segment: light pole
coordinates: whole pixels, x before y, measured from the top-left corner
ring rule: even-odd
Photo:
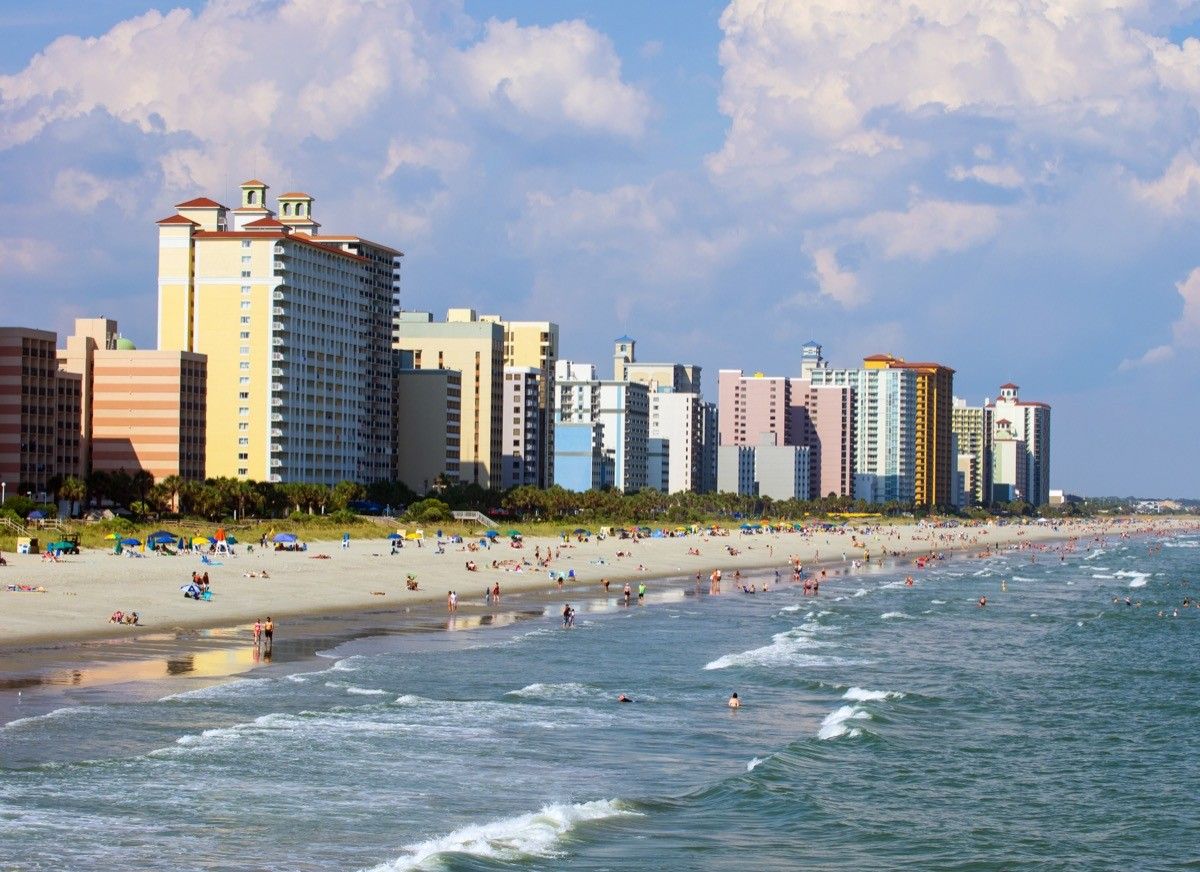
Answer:
[[[0,482],[0,506],[4,503],[6,499],[6,488],[7,486],[6,482]]]

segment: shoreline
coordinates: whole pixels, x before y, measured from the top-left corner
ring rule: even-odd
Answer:
[[[117,633],[47,640],[41,636],[0,645],[0,703],[14,691],[41,689],[69,705],[66,693],[169,678],[218,682],[266,669],[277,673],[316,659],[320,651],[375,637],[511,626],[547,615],[547,603],[563,600],[581,603],[619,599],[624,580],[648,582],[653,603],[665,593],[681,597],[698,570],[706,582],[707,572],[681,566],[665,568],[660,559],[658,569],[605,566],[614,589],[604,593],[598,572],[565,584],[562,591],[542,573],[477,573],[488,581],[501,580],[505,595],[500,606],[483,604],[482,591],[464,592],[459,613],[447,616],[440,588],[420,591],[423,596],[398,606],[356,603],[330,608],[277,610],[272,617],[284,618],[273,658],[264,662],[254,655],[245,619],[197,619],[194,626],[148,629],[130,634],[125,627],[110,627]],[[841,560],[841,546],[862,535],[862,529],[845,530],[845,540],[829,545],[827,538],[786,534],[720,537],[721,553],[693,559],[711,567],[753,573],[786,568],[790,554],[803,550],[786,548],[787,544],[838,548],[817,563],[805,558],[806,575],[824,569],[829,583],[859,575],[897,571],[921,554],[938,551],[957,561],[1029,544],[1043,546],[1115,534],[1168,535],[1198,531],[1194,525],[1114,526],[1110,524],[1046,526],[1030,537],[1028,527],[929,528],[907,527],[903,530],[935,535],[909,540],[903,554],[873,552],[871,563],[854,569]],[[742,547],[739,554],[729,554],[725,545],[741,546],[770,538],[772,549]],[[652,541],[677,544],[679,550],[697,545],[701,537]],[[15,705],[11,699],[0,706],[0,721],[8,721]],[[622,551],[631,540],[607,540],[603,546]],[[994,536],[997,530],[1009,530],[1010,536]],[[185,604],[186,609],[208,604]]]

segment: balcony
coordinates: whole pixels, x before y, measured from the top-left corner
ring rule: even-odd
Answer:
[[[286,377],[286,372],[281,368],[276,367],[271,369],[271,376],[274,378]]]
[[[288,317],[288,313],[287,310],[281,307],[273,307],[272,312],[273,317]]]
[[[282,331],[288,328],[281,322],[275,321],[271,324],[272,330],[278,331]]]
[[[276,244],[273,249],[273,253],[278,256],[281,255],[286,255],[286,248],[282,245]]]
[[[273,262],[273,266],[275,270],[284,270],[286,267],[285,262],[277,260]]]
[[[281,346],[285,344],[284,340],[280,337],[273,337],[272,342],[273,346]],[[281,327],[277,329],[283,329]]]
[[[281,291],[275,290],[272,296],[273,300],[278,301],[283,301],[285,298],[285,294]]]
[[[279,397],[273,397],[270,404],[274,407],[279,407],[284,405],[284,400]],[[279,419],[282,420],[282,418]]]
[[[278,458],[272,458],[270,461],[270,466],[274,468],[283,467],[283,461]]]
[[[269,448],[270,452],[274,453],[278,453],[283,451],[283,446],[279,443],[271,443]]]
[[[279,413],[273,413],[271,416],[271,421],[277,423],[284,421],[284,416]]]
[[[280,391],[284,389],[284,384],[277,382],[272,382],[269,388],[273,391]]]
[[[282,429],[278,428],[272,428],[269,435],[273,438],[280,438],[284,435]]]
[[[277,362],[283,362],[285,359],[284,354],[278,352],[272,353],[272,361]]]

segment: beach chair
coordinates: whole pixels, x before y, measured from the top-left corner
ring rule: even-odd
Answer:
[[[223,565],[222,563],[214,560],[207,555],[201,555],[201,561],[203,565],[214,566],[219,566]]]

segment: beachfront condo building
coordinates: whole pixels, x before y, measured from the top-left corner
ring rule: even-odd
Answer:
[[[1001,386],[999,397],[990,405],[994,419],[993,451],[1002,429],[1001,421],[1006,421],[1013,438],[1023,444],[1023,478],[1026,484],[1020,498],[1036,507],[1047,504],[1049,500],[1050,470],[1050,420],[1051,408],[1047,403],[1021,400],[1018,395],[1019,387],[1011,382]],[[997,466],[993,462],[993,476]],[[993,485],[999,483],[994,478]]]
[[[634,493],[647,487],[649,436],[649,393],[646,386],[638,383],[596,379],[594,367],[561,360],[556,365],[555,428],[555,483],[565,488],[578,491],[608,487]],[[572,378],[581,375],[589,378]]]
[[[702,430],[700,451],[699,492],[704,493],[717,491],[718,458],[717,451],[719,444],[719,419],[717,403],[704,401],[701,405],[701,426]]]
[[[757,496],[757,490],[755,476],[755,451],[753,446],[741,444],[720,444],[717,449],[718,464],[717,489],[718,493],[729,493],[746,496]]]
[[[503,327],[497,322],[480,320],[472,308],[449,309],[445,322],[435,322],[429,312],[399,312],[395,319],[394,340],[396,349],[411,353],[411,369],[452,369],[461,373],[461,411],[459,477],[462,482],[488,488],[501,488],[503,382]]]
[[[702,416],[701,367],[693,364],[641,362],[636,358],[636,339],[623,335],[614,341],[613,371],[615,380],[646,385],[650,398],[650,429],[652,464],[648,487],[666,492],[703,491],[702,471],[704,430]]]
[[[7,495],[31,495],[35,499],[46,499],[58,474],[60,429],[58,412],[60,383],[57,375],[56,348],[57,337],[54,332],[21,327],[0,327],[0,477]],[[63,385],[68,392],[77,387],[77,379]],[[68,464],[77,464],[77,456],[68,454]]]
[[[699,492],[703,490],[702,476],[703,466],[703,400],[697,392],[675,392],[672,388],[660,386],[656,390],[649,387],[649,434],[652,455],[648,486],[666,493]]]
[[[774,434],[764,433],[758,445],[721,445],[718,449],[718,491],[723,492],[765,497],[778,501],[791,500],[810,500],[813,496],[810,490],[811,474],[810,469],[812,450],[807,446],[777,444]]]
[[[507,321],[496,315],[483,315],[480,320],[497,322],[503,329],[503,365],[507,368],[532,368],[537,370],[538,400],[534,434],[535,452],[539,459],[536,482],[528,482],[546,488],[553,480],[553,408],[555,367],[559,353],[559,326],[550,321]]]
[[[807,343],[802,371],[810,377],[769,377],[760,372],[747,377],[741,370],[721,370],[718,375],[719,437],[722,445],[760,445],[764,436],[771,436],[777,446],[803,446],[809,448],[810,481],[807,490],[814,497],[832,493],[836,496],[854,496],[854,459],[855,407],[853,386],[846,384],[814,384],[810,375],[817,370],[828,372],[828,366],[820,357],[820,345]]]
[[[398,351],[398,367],[395,374],[395,413],[394,422],[395,466],[391,477],[405,484],[421,496],[442,484],[457,484],[460,476],[461,372],[451,369],[413,369],[411,353]]]
[[[991,503],[1003,503],[1021,500],[1029,502],[1028,480],[1027,445],[1018,435],[1013,423],[1004,416],[995,421],[993,434],[991,472],[992,486]]]
[[[74,428],[79,447],[80,465],[70,473],[81,477],[93,472],[149,472],[157,481],[173,476],[196,481],[205,478],[207,356],[179,350],[138,350],[133,342],[120,336],[117,321],[105,318],[76,318],[74,332],[56,353],[60,375],[73,375],[80,383],[80,400]]]
[[[954,397],[952,412],[952,433],[957,443],[957,467],[961,476],[965,503],[969,505],[985,506],[991,502],[991,467],[993,422],[993,408],[988,405],[976,407],[968,406],[965,399]]]
[[[333,484],[345,479],[368,483],[389,478],[393,464],[391,333],[401,251],[354,235],[323,235],[313,215],[313,197],[298,191],[279,196],[276,210],[268,209],[268,185],[254,178],[240,185],[240,204],[234,210],[204,196],[177,204],[176,213],[159,221],[158,348],[207,354],[206,477]]]
[[[505,489],[526,485],[540,488],[545,466],[541,453],[546,443],[543,410],[552,401],[543,399],[542,368],[506,366],[503,371],[503,394],[501,410],[501,486]]]
[[[854,497],[873,503],[895,501],[908,504],[914,502],[917,413],[916,400],[916,371],[906,368],[882,368],[840,369],[824,367],[811,370],[810,377],[813,387],[838,386],[852,389],[854,398]]]
[[[952,442],[953,369],[936,363],[922,362],[908,362],[889,354],[879,354],[864,358],[864,369],[909,369],[915,374],[916,391],[915,396],[916,414],[914,468],[914,503],[926,506],[952,506],[955,498],[957,477],[957,458]]]

